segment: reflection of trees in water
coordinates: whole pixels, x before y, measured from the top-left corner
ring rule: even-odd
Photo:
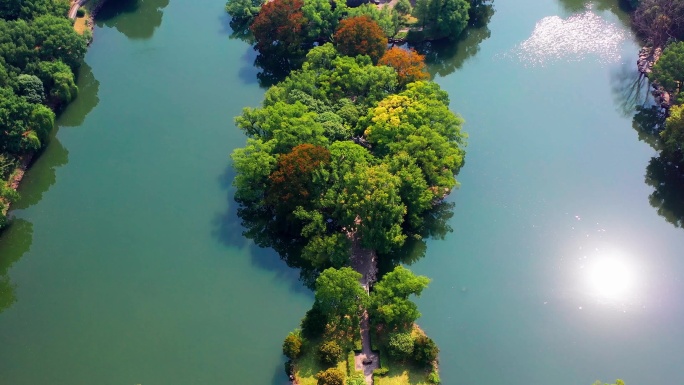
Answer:
[[[640,73],[632,60],[624,63],[615,71],[611,73],[611,89],[614,100],[620,112],[626,117],[632,115],[637,108],[646,106],[653,99],[650,94],[650,83],[647,77]]]
[[[655,190],[649,196],[649,203],[657,210],[658,214],[677,227],[684,227],[684,161],[681,153],[672,153],[663,152],[660,133],[664,128],[666,115],[663,109],[658,105],[654,105],[649,93],[650,87],[648,80],[643,77],[630,64],[627,68],[624,64],[621,69],[613,74],[611,78],[613,95],[619,110],[625,115],[633,114],[632,127],[637,132],[639,140],[645,142],[655,150],[661,152],[659,156],[651,159],[646,169],[645,182]]]
[[[21,185],[20,194],[21,196],[19,201],[12,205],[12,209],[23,209],[31,206],[39,202],[42,198],[43,193],[47,191],[56,181],[56,169],[68,162],[68,152],[57,139],[53,133],[47,147],[39,156],[23,179]]]
[[[262,208],[256,208],[241,206],[235,206],[220,218],[217,228],[218,236],[227,244],[238,247],[244,246],[244,237],[253,241],[255,245],[261,248],[272,248],[289,267],[299,269],[300,281],[312,289],[319,272],[311,263],[301,257],[301,251],[306,244],[307,240],[297,234],[292,233],[292,228],[285,224],[276,222],[272,210]],[[453,230],[447,223],[453,215],[454,203],[442,202],[425,214],[425,223],[423,231],[418,237],[407,239],[405,246],[390,255],[380,256],[380,267],[381,273],[392,270],[399,263],[411,264],[419,260],[425,255],[427,238],[442,239]],[[240,218],[241,234],[235,219],[236,214]],[[270,258],[267,253],[261,253],[258,257]]]
[[[684,159],[681,153],[677,153],[669,156],[662,155],[652,158],[646,170],[646,183],[654,188],[654,192],[649,197],[650,204],[657,210],[658,214],[664,218],[670,223],[677,227],[684,227]]]
[[[67,110],[60,115],[59,124],[61,126],[73,127],[82,125],[86,116],[96,107],[99,102],[98,94],[99,88],[99,81],[94,77],[91,66],[84,62],[79,69],[77,78],[78,92],[77,98],[69,104]]]
[[[8,273],[11,266],[23,256],[30,248],[32,242],[33,228],[31,223],[22,219],[15,219],[0,235],[0,313],[16,302],[15,285],[12,284]]]
[[[446,76],[461,68],[465,61],[472,57],[479,52],[481,43],[492,35],[488,27],[485,25],[478,28],[470,27],[465,30],[458,41],[438,40],[440,41],[430,41],[412,45],[418,52],[425,56],[428,67],[428,71],[433,78],[435,75]]]
[[[608,11],[616,15],[622,24],[628,27],[631,25],[629,13],[632,10],[628,0],[558,0],[560,4],[566,11],[574,13],[585,11],[590,4],[593,11]]]
[[[98,13],[96,19],[98,26],[104,25],[108,27],[113,27],[129,38],[134,39],[148,39],[152,37],[156,28],[162,24],[163,10],[169,3],[169,0],[108,0]],[[128,16],[124,18],[118,17],[124,14]]]

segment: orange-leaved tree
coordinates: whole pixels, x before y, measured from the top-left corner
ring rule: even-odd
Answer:
[[[426,66],[424,61],[425,57],[419,54],[413,49],[407,50],[397,47],[393,47],[386,52],[379,60],[378,65],[386,65],[395,69],[398,76],[399,85],[402,87],[407,84],[416,81],[429,79],[429,75],[426,70]]]
[[[279,207],[279,211],[290,212],[296,209],[297,206],[309,206],[310,197],[314,192],[315,187],[312,181],[312,172],[318,168],[321,163],[326,164],[330,162],[330,153],[326,148],[309,144],[302,144],[293,148],[291,152],[284,154],[279,157],[276,170],[269,177],[271,185],[267,193],[266,199],[267,203]]]
[[[339,27],[334,36],[335,45],[340,53],[348,56],[367,55],[376,63],[386,50],[388,40],[380,26],[368,16],[358,16],[342,20]]]

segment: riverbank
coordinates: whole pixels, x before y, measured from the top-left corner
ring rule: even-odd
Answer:
[[[88,45],[92,42],[92,31],[94,27],[94,17],[106,0],[73,0],[66,17],[73,20],[74,30],[81,35],[86,35]],[[17,191],[25,175],[35,158],[44,149],[42,148],[37,150],[28,152],[18,157],[18,164],[15,169],[11,172],[8,178],[5,182],[8,188],[12,190]],[[7,199],[0,197],[0,203],[2,203],[2,210],[0,210],[0,215],[4,220],[10,210],[12,202]],[[85,5],[90,4],[90,9],[84,17],[78,18],[78,10]],[[57,115],[56,107],[48,105]]]

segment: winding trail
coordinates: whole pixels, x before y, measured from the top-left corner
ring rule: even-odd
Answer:
[[[368,294],[370,287],[376,280],[377,272],[377,258],[376,253],[372,250],[366,249],[361,246],[360,238],[356,232],[348,232],[347,236],[352,242],[351,264],[353,269],[361,274],[360,284]],[[362,348],[361,352],[355,354],[355,370],[363,371],[367,385],[373,385],[373,370],[379,367],[379,357],[378,353],[372,351],[370,337],[370,324],[367,309],[363,309],[363,312],[360,321]],[[368,360],[372,361],[364,365],[364,361],[368,362]],[[357,217],[357,222],[361,221]]]

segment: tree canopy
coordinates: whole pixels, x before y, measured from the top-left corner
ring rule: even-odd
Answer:
[[[247,212],[260,214],[262,220],[254,221],[255,239],[282,239],[259,244],[266,246],[298,244],[302,262],[317,270],[348,265],[350,244],[347,235],[353,233],[359,236],[362,246],[387,255],[399,249],[408,238],[416,238],[423,228],[425,213],[439,203],[457,184],[455,175],[463,164],[465,136],[461,131],[462,119],[448,110],[449,98],[435,83],[422,81],[401,84],[395,67],[384,65],[375,66],[368,56],[341,56],[330,43],[311,49],[301,70],[294,71],[283,81],[271,87],[266,93],[261,107],[244,109],[235,121],[248,137],[247,146],[235,150],[232,155],[237,174],[235,178],[236,199]]]
[[[683,100],[679,100],[682,84],[684,84],[684,42],[676,42],[667,46],[660,58],[654,66],[650,77],[665,88],[671,95],[674,99],[681,103]]]
[[[417,276],[409,270],[401,266],[397,266],[392,272],[386,274],[379,282],[375,284],[370,297],[371,304],[369,308],[369,313],[374,322],[387,325],[390,329],[409,330],[415,320],[420,317],[416,304],[407,298],[411,295],[419,296],[429,283],[429,278],[422,276]]]
[[[368,16],[364,15],[349,18],[342,20],[339,27],[334,36],[335,43],[336,47],[341,54],[349,56],[366,55],[370,57],[376,63],[384,53],[387,46],[387,38],[377,22],[376,22]]]

